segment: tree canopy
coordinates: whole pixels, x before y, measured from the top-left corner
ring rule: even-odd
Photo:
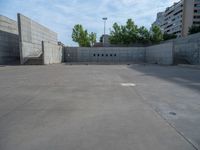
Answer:
[[[111,44],[122,44],[127,45],[137,43],[144,43],[142,44],[149,43],[155,43],[159,42],[163,40],[163,35],[159,27],[155,26],[152,28],[152,32],[151,32],[143,26],[142,27],[138,27],[134,22],[132,19],[128,19],[126,23],[126,25],[119,25],[116,23],[113,24],[113,27],[110,33],[110,40]]]
[[[163,36],[162,32],[158,26],[153,26],[152,29],[151,41],[154,43],[158,43],[162,41],[163,40]]]
[[[88,35],[88,31],[84,29],[82,25],[78,24],[76,25],[75,25],[73,29],[72,36],[73,41],[78,43],[80,45],[78,46],[85,47],[89,47],[94,45],[96,41],[96,33],[93,33],[93,32],[89,34]]]
[[[146,28],[143,26],[140,27],[136,25],[132,19],[128,19],[125,25],[119,25],[118,23],[114,23],[112,28],[110,32],[110,36],[109,39],[111,44],[128,45],[137,43],[146,44],[155,44],[165,40],[173,39],[177,37],[176,35],[170,34],[162,33],[161,29],[157,26],[153,26],[150,31]],[[93,46],[96,42],[97,35],[94,32],[88,33],[88,31],[84,29],[82,25],[78,24],[76,25],[75,25],[73,29],[72,36],[73,41],[78,43],[80,47],[88,47]],[[189,31],[190,34],[198,32],[200,32],[200,27],[191,27]],[[100,42],[103,42],[103,36],[100,37]]]
[[[93,46],[94,46],[95,42],[96,44],[96,40],[97,36],[96,33],[93,32],[92,31],[90,35],[89,33],[90,45]]]

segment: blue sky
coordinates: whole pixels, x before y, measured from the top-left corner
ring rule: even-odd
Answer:
[[[103,32],[103,24],[102,17],[108,17],[107,28],[106,32],[109,33],[113,23],[116,22],[120,24],[124,24],[128,18],[132,18],[138,26],[143,26],[149,28],[156,17],[157,12],[165,10],[165,8],[180,0],[84,0],[22,0],[0,0],[0,14],[8,17],[12,19],[16,20],[16,15],[18,12],[23,14],[27,16],[58,33],[58,39],[67,45],[72,46],[76,45],[71,38],[72,29],[75,24],[82,24],[90,32],[97,32],[98,39]]]

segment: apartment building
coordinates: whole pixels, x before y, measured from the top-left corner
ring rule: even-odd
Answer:
[[[164,33],[171,34],[175,34],[179,37],[184,37],[188,35],[189,26],[190,27],[194,25],[195,26],[200,26],[200,0],[180,0],[179,2],[175,3],[170,7],[166,8],[166,10],[157,14],[157,18],[155,22],[151,25],[153,26],[156,25],[160,27],[163,32]]]
[[[194,15],[193,20],[194,18],[193,23],[195,25],[196,25],[200,26],[200,0],[195,0],[194,3]]]
[[[158,12],[160,13],[157,13],[157,16],[156,21],[151,25],[154,26],[159,26],[162,31],[163,32],[164,32],[164,28],[162,28],[162,27],[164,20],[164,14],[166,13],[162,12]]]

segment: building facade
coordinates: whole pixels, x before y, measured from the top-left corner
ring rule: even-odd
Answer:
[[[156,20],[152,25],[152,27],[155,26],[159,26],[163,33],[164,33],[163,23],[164,21],[164,17],[165,13],[164,12],[160,12],[156,14],[158,15],[157,16]],[[152,28],[150,29],[152,30]]]
[[[194,3],[194,11],[193,24],[195,25],[199,25],[200,27],[200,0],[195,0]]]
[[[156,25],[160,27],[164,34],[165,33],[170,34],[174,34],[178,36],[179,37],[184,37],[188,35],[188,31],[191,26],[200,26],[200,0],[180,0],[179,2],[175,3],[170,7],[166,8],[167,9],[163,12],[158,13],[156,21],[151,25],[154,26]]]

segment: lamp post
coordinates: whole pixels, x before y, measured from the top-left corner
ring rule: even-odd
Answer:
[[[106,22],[108,18],[106,17],[105,17],[101,19],[105,20],[104,21],[104,36],[106,32]]]
[[[105,44],[105,40],[106,28],[106,22],[108,18],[107,17],[103,17],[105,18],[102,18],[104,22],[104,29],[103,42],[103,46]]]

